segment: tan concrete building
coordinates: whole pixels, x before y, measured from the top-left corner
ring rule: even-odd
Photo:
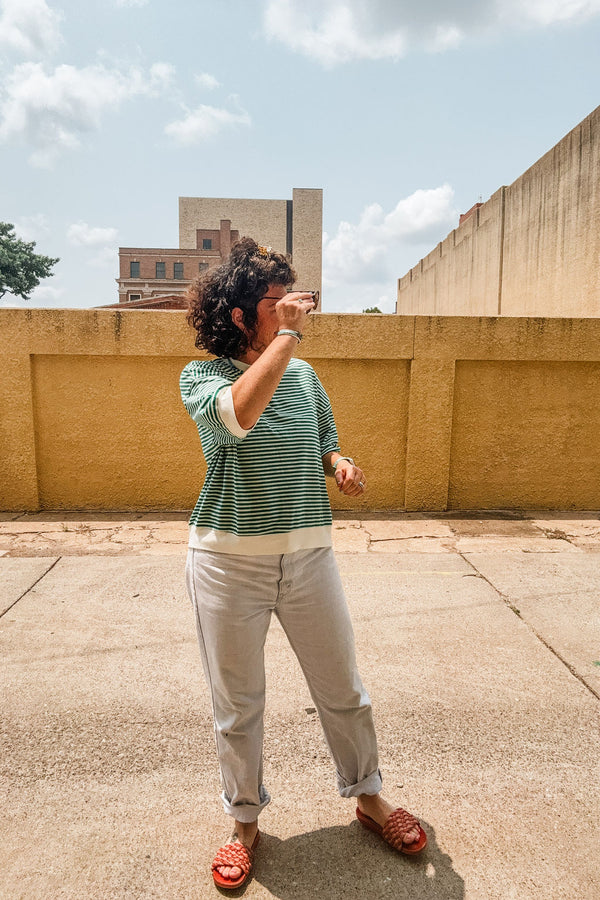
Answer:
[[[322,245],[322,189],[293,189],[292,200],[179,197],[179,249],[119,247],[119,303],[129,303],[149,300],[154,297],[183,293],[201,271],[220,264],[229,254],[232,244],[242,236],[251,236],[260,243],[289,255],[298,274],[297,287],[321,291]]]
[[[500,187],[485,204],[476,204],[449,235],[398,282],[396,313],[414,315],[600,317],[600,111],[599,107],[585,119],[511,185]]]

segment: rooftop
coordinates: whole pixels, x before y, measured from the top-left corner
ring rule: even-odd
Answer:
[[[338,515],[334,522],[335,547],[355,627],[361,672],[373,700],[386,794],[419,815],[429,835],[429,847],[421,861],[397,856],[356,822],[352,804],[336,795],[333,771],[303,678],[280,628],[274,625],[268,637],[265,778],[274,799],[260,819],[263,836],[252,881],[243,897],[306,900],[364,897],[439,900],[530,900],[559,895],[588,900],[597,895],[600,875],[598,805],[600,663],[598,621],[600,522],[599,512],[474,512],[456,514]],[[4,793],[0,897],[216,898],[208,868],[213,853],[230,835],[220,805],[209,701],[203,680],[192,615],[182,579],[186,548],[186,513],[4,513],[0,520],[0,637],[4,671],[2,777]]]

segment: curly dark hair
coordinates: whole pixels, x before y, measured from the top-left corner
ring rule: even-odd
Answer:
[[[244,237],[233,245],[230,255],[225,263],[199,277],[192,285],[187,294],[189,304],[187,321],[197,332],[195,344],[220,357],[237,357],[245,352],[250,345],[257,322],[257,305],[272,284],[289,286],[296,280],[296,275],[288,260],[283,254],[261,247],[251,238]],[[242,309],[242,320],[248,335],[233,323],[231,313],[235,307]]]

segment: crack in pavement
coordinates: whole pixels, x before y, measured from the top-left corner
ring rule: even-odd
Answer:
[[[537,526],[547,539],[552,539],[563,540],[572,545],[572,541],[567,533],[559,529],[554,529],[546,528],[539,526]]]
[[[365,526],[364,522],[360,521],[359,524],[359,530],[364,531],[367,537],[367,547],[366,549],[368,553],[371,548],[371,544],[373,543],[373,539],[370,532]]]
[[[511,602],[510,598],[499,589],[489,578],[479,571],[472,561],[461,552],[457,551],[458,555],[485,581],[500,598],[505,605],[518,617],[542,645],[546,647],[581,684],[598,700],[600,700],[600,695],[562,654],[555,648],[525,619],[518,608]]]
[[[24,597],[49,573],[60,560],[62,557],[58,556],[52,563],[47,570],[40,575],[9,607],[0,613],[0,619],[7,613]]]
[[[447,535],[426,535],[419,533],[416,534],[406,535],[388,538],[370,538],[370,542],[376,543],[390,541],[417,540],[419,539],[440,540],[453,540]]]

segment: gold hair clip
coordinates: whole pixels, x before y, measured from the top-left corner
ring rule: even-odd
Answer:
[[[271,251],[273,249],[270,247],[266,247],[258,245],[258,254],[263,257],[267,257]]]

